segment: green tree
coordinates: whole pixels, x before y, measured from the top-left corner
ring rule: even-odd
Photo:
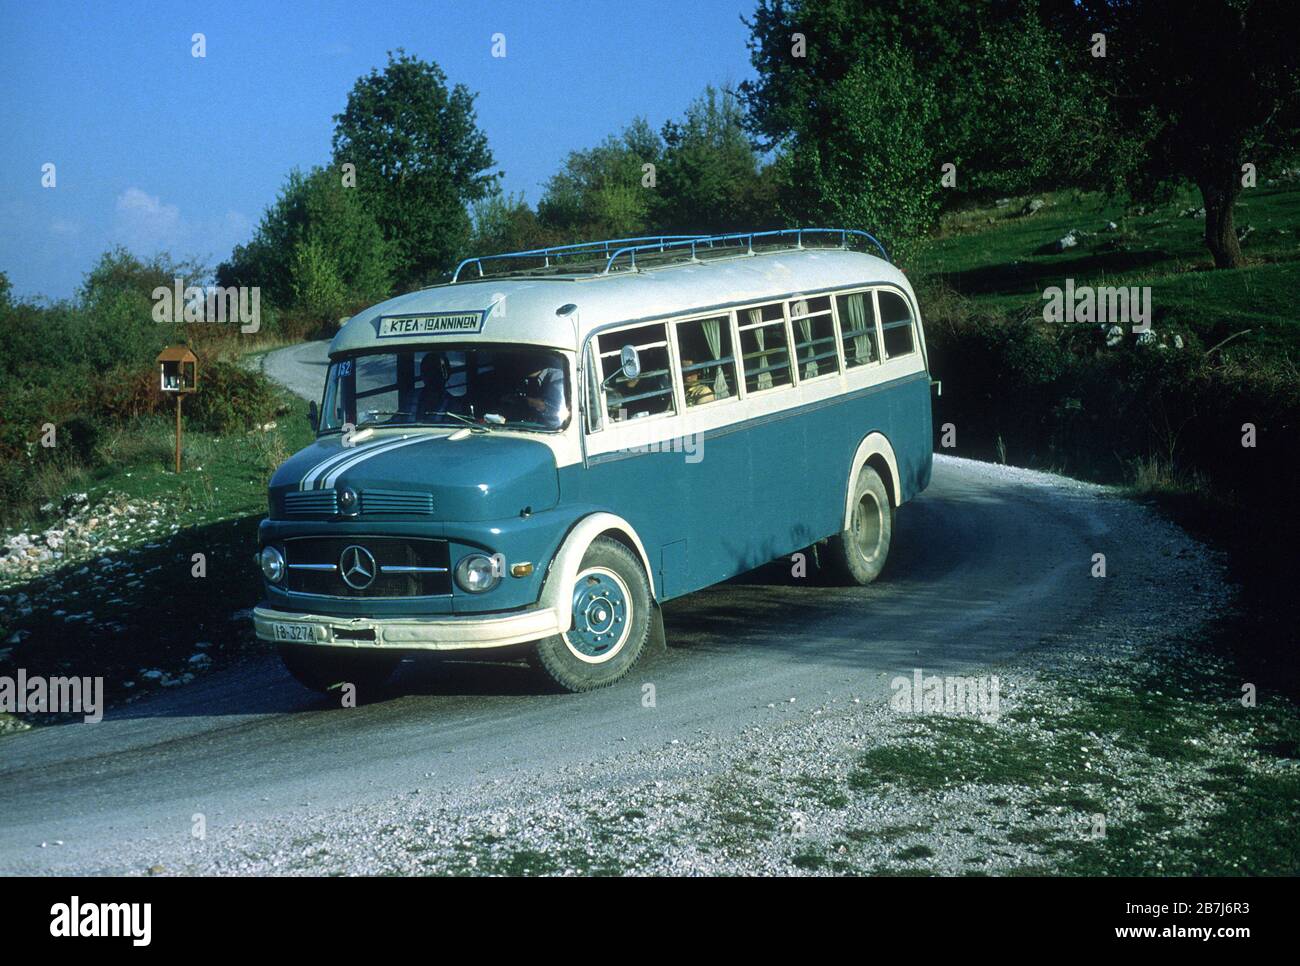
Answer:
[[[956,185],[942,195],[950,204],[972,195],[1025,191],[1071,183],[1091,171],[1094,158],[1082,149],[1096,141],[1079,137],[1081,130],[1099,131],[1103,124],[1084,75],[1073,67],[1081,55],[1043,25],[1036,0],[761,0],[749,22],[751,59],[759,77],[740,86],[749,108],[749,128],[769,146],[782,145],[798,131],[804,142],[824,147],[840,134],[831,91],[855,70],[875,61],[883,48],[896,47],[910,55],[911,72],[933,95],[934,115],[923,135],[933,150],[935,167],[927,175],[938,182],[942,163],[956,166]],[[893,79],[868,72],[866,79],[897,87]],[[794,34],[803,35],[803,56],[796,56]]]
[[[611,136],[594,148],[570,153],[559,172],[548,181],[538,208],[538,216],[543,226],[563,237],[576,241],[643,234],[651,228],[656,188],[646,186],[646,164],[660,165],[664,150],[663,142],[644,118],[636,118],[619,136]]]
[[[501,173],[488,171],[495,164],[484,133],[478,129],[473,94],[461,83],[448,90],[445,73],[436,65],[398,51],[389,53],[387,67],[359,79],[350,92],[345,110],[334,118],[333,155],[335,166],[354,164],[358,192],[393,249],[394,280],[403,288],[420,283],[449,267],[464,247],[471,230],[468,205],[490,194]]]
[[[0,400],[8,402],[12,395],[22,395],[32,386],[46,383],[61,367],[78,366],[84,363],[84,346],[80,329],[76,324],[81,318],[74,303],[65,300],[51,304],[40,304],[32,300],[14,297],[4,284],[0,285],[0,352]],[[0,425],[12,416],[12,411],[0,404]]]
[[[186,339],[186,324],[179,311],[174,311],[170,324],[157,322],[153,316],[155,290],[161,288],[172,294],[177,277],[181,279],[182,287],[203,286],[210,276],[207,269],[191,262],[174,262],[167,254],[159,254],[146,263],[120,246],[104,253],[85,278],[78,292],[77,311],[68,319],[75,327],[75,336],[65,347],[71,358],[101,373],[117,367],[151,366],[156,353],[168,344]]]
[[[664,147],[652,212],[657,229],[671,233],[710,232],[716,233],[772,226],[776,218],[768,180],[763,177],[761,163],[744,130],[744,110],[733,91],[709,86],[688,108],[681,121],[668,121],[661,130]]]
[[[325,320],[340,317],[348,303],[348,293],[329,250],[317,237],[309,237],[299,241],[294,247],[290,258],[291,278],[295,306],[311,318]]]
[[[1243,264],[1233,216],[1235,204],[1243,188],[1243,165],[1252,164],[1258,169],[1295,151],[1300,142],[1300,45],[1296,41],[1292,0],[1058,0],[1050,5],[1051,18],[1061,35],[1083,48],[1097,32],[1105,35],[1105,55],[1086,58],[1093,76],[1109,102],[1115,126],[1101,139],[1109,144],[1136,143],[1138,150],[1109,151],[1106,156],[1120,163],[1115,173],[1135,197],[1148,196],[1188,179],[1201,191],[1206,213],[1205,241],[1217,268],[1233,268]]]
[[[905,259],[915,252],[924,233],[932,226],[939,208],[939,186],[935,159],[926,136],[937,114],[933,90],[915,73],[910,56],[897,48],[874,48],[866,59],[820,94],[819,120],[802,119],[777,160],[782,215],[796,223],[865,228],[874,232],[896,258]],[[821,135],[823,122],[836,131],[834,138]]]
[[[473,230],[469,250],[473,255],[486,255],[534,249],[561,243],[560,237],[541,223],[536,212],[530,207],[522,195],[508,195],[496,192],[472,206]]]
[[[220,266],[217,275],[220,285],[260,285],[264,299],[278,309],[303,311],[319,322],[338,317],[341,313],[384,298],[390,293],[389,249],[374,218],[363,204],[355,188],[345,187],[342,173],[334,168],[315,168],[308,174],[292,171],[275,203],[266,210],[250,242],[235,249],[229,262]],[[319,294],[327,276],[332,295],[326,299]],[[318,293],[306,299],[305,292]]]

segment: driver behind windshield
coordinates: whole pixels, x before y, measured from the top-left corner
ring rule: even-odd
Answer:
[[[529,421],[539,423],[548,430],[558,430],[568,417],[565,403],[564,376],[562,369],[552,366],[543,366],[534,370],[529,362],[513,361],[508,384],[515,387],[502,397],[502,404],[509,410],[523,410],[523,418]]]

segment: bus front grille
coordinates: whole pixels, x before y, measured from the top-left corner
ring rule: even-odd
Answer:
[[[356,537],[311,536],[285,539],[287,573],[285,586],[289,592],[334,597],[386,597],[446,596],[452,593],[448,546],[445,540],[421,538],[360,536]]]
[[[387,514],[432,516],[434,511],[432,494],[419,492],[366,489],[360,493],[361,514]]]
[[[291,516],[332,517],[338,513],[337,494],[332,488],[328,490],[311,490],[285,493],[283,497],[284,515]]]

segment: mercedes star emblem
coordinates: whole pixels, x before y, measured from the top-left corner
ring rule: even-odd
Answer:
[[[372,584],[379,570],[374,557],[368,550],[358,545],[350,545],[344,549],[340,557],[339,568],[344,582],[353,589],[364,590]]]

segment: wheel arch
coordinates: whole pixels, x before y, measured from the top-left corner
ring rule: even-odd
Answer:
[[[857,447],[845,483],[843,529],[848,529],[851,521],[853,484],[863,465],[869,465],[879,473],[887,489],[892,506],[896,507],[900,505],[901,488],[896,457],[892,446],[885,435],[875,430],[866,436]]]
[[[561,632],[569,629],[572,621],[570,591],[577,577],[582,559],[591,543],[599,537],[607,536],[625,545],[639,561],[645,574],[652,602],[656,601],[654,575],[645,547],[633,527],[623,518],[609,512],[596,512],[582,518],[570,529],[551,563],[541,595],[540,605],[555,608],[559,619]]]

